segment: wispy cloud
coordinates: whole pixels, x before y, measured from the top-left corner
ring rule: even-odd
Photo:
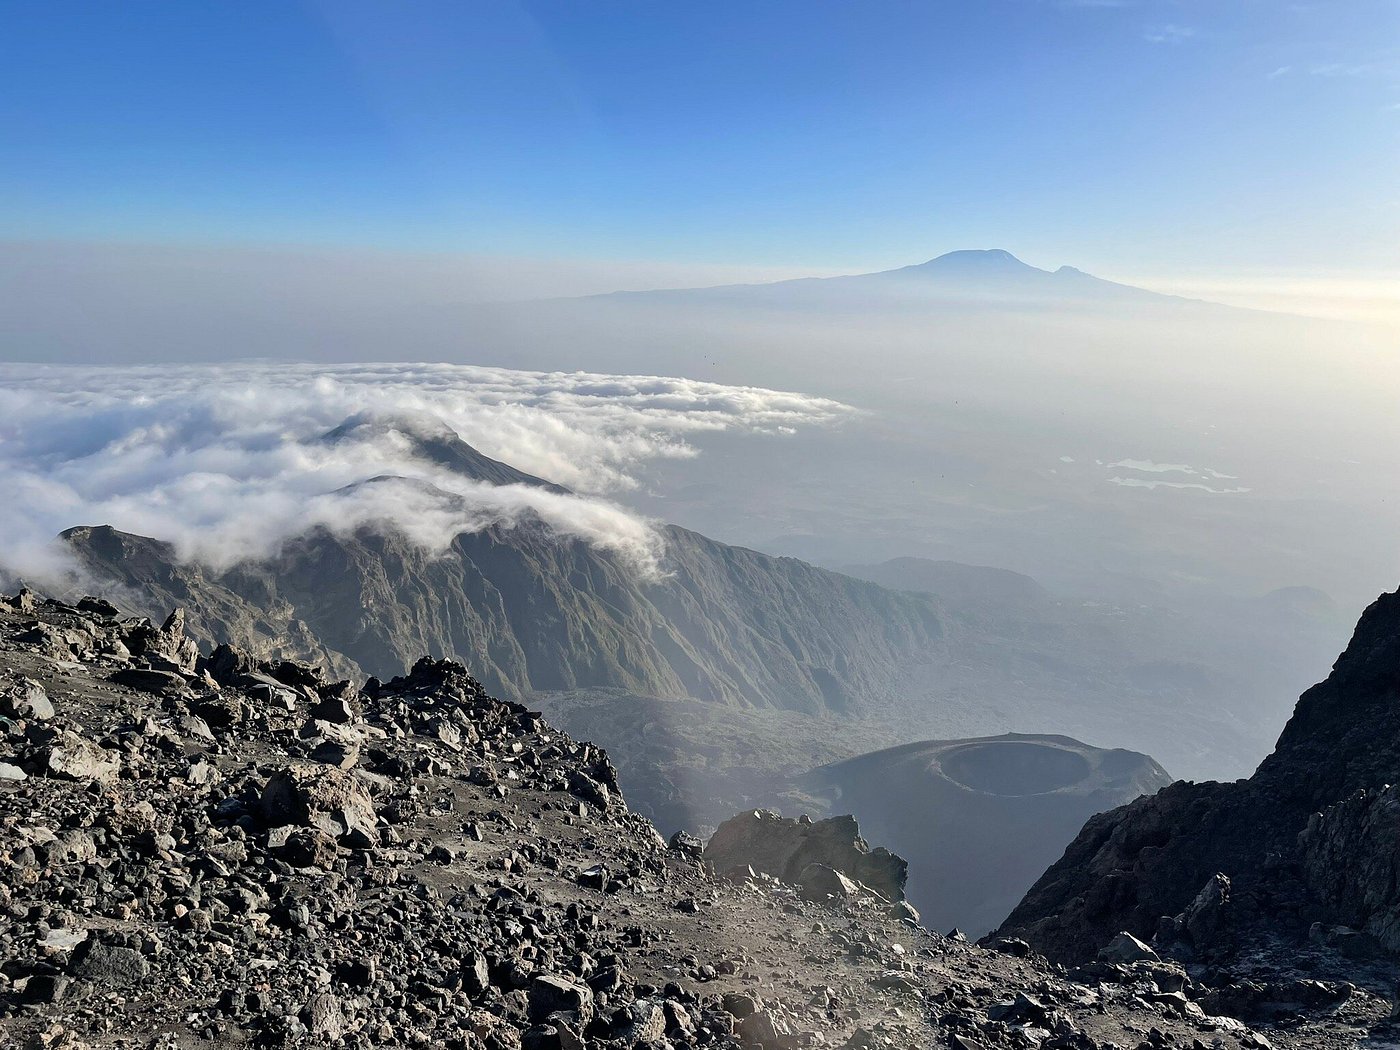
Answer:
[[[1151,43],[1178,44],[1190,39],[1196,35],[1196,31],[1193,27],[1169,23],[1149,26],[1144,30],[1143,38]]]
[[[1353,63],[1330,62],[1312,64],[1307,71],[1312,75],[1327,78],[1359,78],[1375,75],[1377,67],[1368,63]]]
[[[58,531],[77,524],[103,524],[173,542],[182,557],[219,567],[271,553],[283,542],[318,525],[340,531],[387,522],[426,547],[441,549],[462,532],[541,520],[556,533],[621,553],[642,572],[654,571],[661,550],[651,524],[606,497],[633,486],[633,471],[651,460],[697,455],[688,438],[719,430],[777,434],[837,420],[851,411],[839,402],[788,392],[662,377],[536,372],[437,364],[322,366],[250,363],[235,365],[82,369],[18,365],[0,366],[0,531],[0,568],[32,576],[64,572],[66,564],[51,542]],[[486,454],[577,491],[563,495],[531,486],[492,486],[464,478],[418,456],[403,427],[376,428],[366,440],[327,443],[319,438],[350,416],[365,414],[451,429]],[[405,483],[358,485],[386,474],[409,479]]]

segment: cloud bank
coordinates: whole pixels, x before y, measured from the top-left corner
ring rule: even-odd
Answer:
[[[72,570],[54,536],[69,526],[102,524],[172,542],[181,557],[222,570],[243,559],[272,555],[283,542],[319,525],[344,533],[366,525],[395,527],[429,549],[441,549],[463,532],[540,520],[557,533],[617,552],[643,573],[656,572],[662,549],[653,524],[608,498],[636,486],[635,471],[651,461],[697,456],[692,438],[718,430],[784,436],[803,426],[834,424],[852,411],[841,403],[796,393],[662,377],[538,372],[440,364],[328,366],[254,362],[223,366],[70,367],[0,364],[0,536],[0,569],[43,583]],[[483,454],[573,490],[565,494],[523,484],[494,485],[468,478],[425,457],[412,431],[446,426]],[[352,416],[389,421],[349,441],[325,441],[324,435]]]

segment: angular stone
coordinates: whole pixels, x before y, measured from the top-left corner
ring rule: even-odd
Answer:
[[[593,1017],[593,992],[587,985],[557,975],[545,975],[534,978],[529,987],[529,1014],[532,1020],[543,1020],[553,1013],[562,1011],[574,1014],[582,1025],[586,1025]]]
[[[21,676],[16,682],[0,691],[0,715],[14,719],[29,721],[45,721],[54,718],[54,709],[45,691],[39,683]]]
[[[638,1043],[650,1043],[661,1038],[667,1030],[665,1005],[663,1000],[652,997],[637,1000],[628,1007],[629,1023],[620,1036],[628,1046]]]
[[[1159,961],[1159,956],[1151,947],[1124,930],[1116,936],[1098,954],[1099,961],[1127,964],[1140,961],[1153,962]]]
[[[28,978],[22,997],[24,1002],[35,1004],[52,1004],[62,1001],[66,996],[70,982],[69,978],[60,974],[37,974]]]
[[[798,878],[799,894],[803,899],[819,903],[825,903],[833,899],[838,902],[842,902],[859,897],[859,889],[855,883],[840,872],[827,865],[813,863],[804,867]]]
[[[318,828],[300,828],[290,833],[278,851],[279,856],[289,864],[298,868],[316,867],[328,870],[334,866],[337,856],[337,848],[335,840]]]
[[[270,778],[261,795],[260,806],[262,816],[270,826],[289,824],[306,827],[314,827],[354,848],[371,848],[377,844],[377,819],[372,799],[362,784],[349,774],[330,766],[291,766],[278,771]]]
[[[97,746],[68,730],[64,730],[42,751],[42,765],[47,774],[64,779],[79,781],[110,781],[118,776],[121,766],[120,760],[116,755]]]
[[[124,668],[111,675],[112,682],[140,691],[154,693],[177,693],[185,691],[189,685],[181,674],[171,671],[148,668]]]
[[[332,994],[323,992],[313,996],[307,1003],[301,1012],[301,1019],[312,1039],[324,1041],[334,1041],[341,1038],[345,1031],[345,1019],[344,1010],[339,999]]]
[[[866,886],[890,902],[903,899],[908,863],[881,847],[871,849],[860,836],[856,820],[848,815],[819,821],[786,818],[765,810],[752,810],[729,819],[718,828],[705,847],[704,859],[720,873],[746,865],[792,885],[800,885],[802,872],[810,864],[823,864]]]
[[[673,834],[668,842],[668,847],[672,850],[698,859],[703,853],[704,845],[700,839],[683,830],[679,830]]]
[[[149,975],[149,965],[140,953],[130,948],[109,946],[90,938],[74,951],[71,962],[72,973],[104,989],[120,990],[139,986]]]

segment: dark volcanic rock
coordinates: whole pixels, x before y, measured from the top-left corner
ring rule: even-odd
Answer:
[[[337,768],[329,766],[292,766],[280,770],[271,777],[261,795],[260,806],[263,818],[272,826],[291,824],[315,828],[327,835],[359,848],[373,847],[378,841],[374,803],[365,788],[352,776]]]
[[[720,873],[747,866],[793,885],[802,885],[804,872],[812,865],[832,869],[880,894],[888,902],[903,900],[908,863],[881,847],[871,849],[861,836],[856,820],[848,815],[814,822],[808,818],[789,819],[768,811],[754,810],[735,816],[721,825],[704,848],[704,859]]]
[[[1283,934],[1301,939],[1313,922],[1337,924],[1370,933],[1390,947],[1400,947],[1396,924],[1400,895],[1395,878],[1395,799],[1386,787],[1400,780],[1400,592],[1384,595],[1367,609],[1328,679],[1303,694],[1275,749],[1250,779],[1231,783],[1176,783],[1155,795],[1090,819],[1058,863],[1045,873],[996,933],[1021,937],[1054,959],[1090,959],[1121,930],[1149,940],[1161,929],[1179,951],[1201,959],[1229,957],[1263,937]]]
[[[1074,980],[1020,948],[1008,955],[929,933],[856,880],[896,896],[903,863],[881,850],[866,851],[853,822],[758,824],[788,841],[796,885],[761,875],[733,884],[713,875],[686,835],[669,844],[623,803],[608,755],[559,731],[525,708],[491,698],[460,664],[421,659],[408,674],[351,692],[311,667],[225,656],[202,661],[183,692],[149,692],[110,681],[112,668],[188,659],[173,642],[164,656],[140,644],[150,624],[34,599],[0,601],[0,681],[32,680],[52,699],[52,719],[0,719],[0,741],[26,778],[0,778],[0,1046],[44,1050],[288,1047],[613,1050],[798,1050],[818,1046],[902,1050],[939,1046],[1065,1050],[1171,1046],[1255,1050],[1270,1044],[1240,1022],[1202,1012],[1236,1010],[1288,1028],[1289,1043],[1340,1050],[1368,1028],[1382,1033],[1393,973],[1371,967],[1366,987],[1295,975],[1228,975],[1214,986],[1163,961],[1094,962]],[[1308,945],[1314,961],[1342,957],[1374,938],[1327,926]],[[1179,922],[1186,932],[1214,928],[1223,898],[1207,894]],[[1337,836],[1318,838],[1318,858],[1366,837],[1340,831],[1368,821],[1339,815]],[[307,760],[331,743],[359,753],[352,772]],[[306,717],[326,698],[338,703],[318,713],[355,717],[346,723]],[[121,655],[130,637],[142,655]]]

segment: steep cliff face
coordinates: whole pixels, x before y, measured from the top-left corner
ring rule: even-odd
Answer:
[[[1388,786],[1400,780],[1400,591],[1383,596],[1364,612],[1350,643],[1326,680],[1303,694],[1274,751],[1251,778],[1233,783],[1176,783],[1156,794],[1091,819],[1057,863],[1043,875],[995,935],[1022,937],[1051,957],[1071,960],[1091,957],[1122,929],[1201,958],[1228,956],[1265,930],[1301,936],[1313,922],[1339,924],[1369,933],[1381,945],[1400,950],[1400,894],[1395,877],[1395,819],[1400,807]],[[1229,890],[1215,899],[1209,931],[1193,935],[1174,917],[1190,916],[1196,899],[1220,884],[1223,874]]]
[[[425,550],[393,532],[362,530],[345,537],[319,529],[287,545],[275,558],[238,565],[220,575],[178,561],[169,545],[102,527],[70,529],[64,537],[93,574],[155,606],[180,604],[189,610],[191,632],[206,642],[224,636],[264,656],[321,657],[339,672],[398,673],[423,651],[468,662],[491,689],[514,696],[542,690],[613,688],[659,697],[687,697],[733,705],[811,711],[852,712],[866,699],[887,693],[902,667],[938,644],[943,631],[935,602],[924,596],[898,593],[797,561],[721,544],[679,527],[666,527],[664,575],[649,580],[609,553],[528,522],[459,535],[445,553]]]

